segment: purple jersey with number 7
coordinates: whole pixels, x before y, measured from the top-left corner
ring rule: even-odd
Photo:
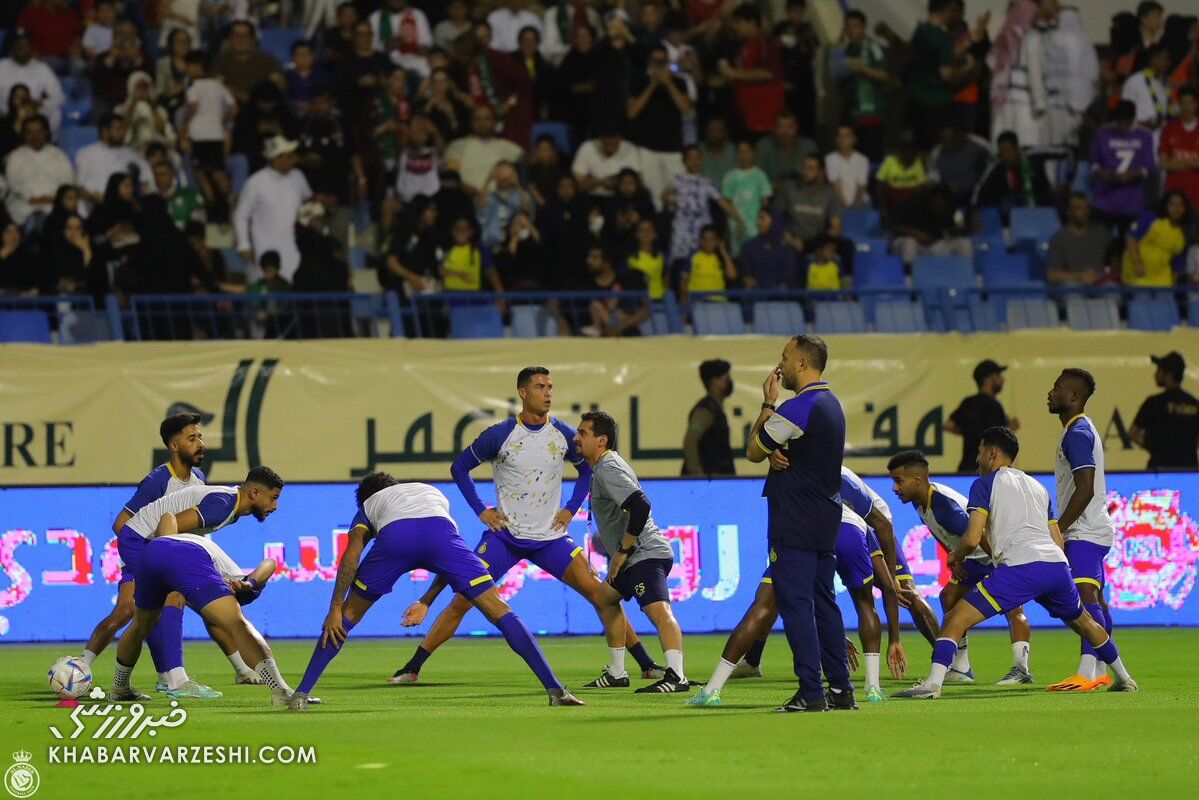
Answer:
[[[1141,127],[1126,131],[1109,124],[1097,132],[1093,143],[1091,159],[1092,168],[1100,168],[1116,172],[1143,169],[1150,171],[1156,169],[1153,134]],[[1096,210],[1112,214],[1133,217],[1139,216],[1146,208],[1146,194],[1144,181],[1129,183],[1110,183],[1095,176],[1093,180],[1093,206]]]

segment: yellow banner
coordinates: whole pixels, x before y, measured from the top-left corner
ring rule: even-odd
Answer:
[[[488,425],[506,417],[517,407],[515,377],[520,368],[536,363],[551,368],[555,386],[554,415],[575,426],[582,410],[601,407],[621,425],[620,450],[645,477],[679,475],[687,413],[703,393],[696,367],[704,359],[723,358],[734,364],[735,393],[726,402],[735,452],[744,453],[745,434],[759,412],[761,382],[777,361],[786,340],[766,337],[704,338],[671,337],[615,340],[576,339],[451,341],[349,340],[311,342],[113,343],[81,347],[14,345],[0,346],[0,485],[132,483],[166,457],[156,431],[164,415],[191,408],[212,417],[204,429],[209,448],[205,468],[213,481],[234,482],[252,465],[269,464],[291,481],[347,481],[378,468],[402,477],[445,480],[451,460]],[[1091,370],[1099,385],[1088,410],[1105,439],[1109,470],[1142,469],[1148,458],[1129,441],[1127,431],[1144,397],[1156,392],[1149,356],[1173,350],[1199,354],[1199,331],[1182,330],[1169,334],[1038,331],[988,335],[874,335],[830,337],[829,381],[847,413],[849,450],[847,463],[864,474],[882,474],[889,454],[914,446],[926,451],[939,472],[956,468],[962,441],[942,427],[961,399],[974,392],[971,369],[985,357],[1010,366],[1001,402],[1019,421],[1023,448],[1017,464],[1030,471],[1052,471],[1060,426],[1046,410],[1045,396],[1062,367],[1076,366]],[[765,471],[741,458],[736,464],[740,475]]]

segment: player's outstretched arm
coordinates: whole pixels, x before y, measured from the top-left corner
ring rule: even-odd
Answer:
[[[894,678],[902,678],[906,676],[907,663],[905,654],[901,643],[898,593],[895,583],[890,579],[895,570],[887,564],[885,559],[876,555],[872,560],[875,570],[875,583],[882,593],[888,633],[887,663]]]
[[[198,511],[194,508],[176,514],[168,513],[162,515],[155,531],[156,537],[167,536],[194,531],[201,526],[202,520]]]
[[[330,643],[339,648],[346,638],[347,633],[342,622],[342,608],[349,589],[357,570],[365,544],[366,526],[360,524],[351,528],[346,548],[339,563],[337,575],[329,610],[323,628],[321,648]]]
[[[277,569],[277,562],[271,558],[267,558],[260,563],[246,579],[252,579],[260,586],[265,585],[265,583],[273,577]]]
[[[420,625],[424,620],[432,604],[449,583],[441,575],[437,575],[430,589],[420,598],[412,603],[405,612],[401,621],[402,627],[414,627]]]
[[[970,513],[969,524],[966,532],[962,537],[957,548],[949,556],[951,567],[956,571],[971,552],[982,543],[987,519],[987,511],[975,508]]]
[[[883,557],[890,572],[889,580],[880,582],[879,587],[882,591],[882,583],[891,583],[894,588],[897,560],[897,544],[892,521],[877,508],[872,508],[870,512],[864,519],[875,533],[883,553]]]

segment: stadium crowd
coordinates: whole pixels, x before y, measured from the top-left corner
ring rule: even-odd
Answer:
[[[970,17],[964,0],[933,0],[909,39],[851,9],[840,32],[821,36],[801,0],[560,0],[537,6],[524,0],[354,0],[13,0],[0,9],[5,56],[0,62],[0,151],[4,179],[0,250],[0,293],[108,295],[352,290],[356,261],[374,268],[380,286],[405,296],[453,291],[621,290],[678,295],[738,288],[836,290],[852,287],[859,234],[842,228],[847,213],[871,207],[881,214],[880,239],[908,265],[923,254],[971,256],[991,208],[1004,223],[1017,207],[1056,207],[1064,223],[1047,242],[1045,276],[1049,284],[1168,287],[1199,282],[1199,20],[1148,0],[1111,20],[1110,41],[1095,46],[1083,33],[1080,10],[1053,0],[1014,0],[1002,22]],[[616,301],[593,303],[590,323],[576,329],[592,335],[635,334],[647,309]]]

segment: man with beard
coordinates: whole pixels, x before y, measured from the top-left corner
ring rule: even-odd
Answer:
[[[735,470],[728,421],[723,408],[723,401],[732,394],[734,384],[730,373],[731,364],[724,360],[716,359],[703,362],[699,367],[699,375],[707,394],[694,405],[689,414],[687,431],[683,442],[684,460],[682,476],[735,475]]]
[[[963,454],[956,472],[974,474],[978,471],[976,460],[982,432],[993,427],[1009,427],[1014,431],[1019,429],[1019,421],[1015,418],[1008,418],[1004,409],[996,398],[1004,386],[1003,372],[1008,368],[988,358],[974,368],[973,377],[979,392],[964,399],[945,424],[946,430],[963,438]]]

